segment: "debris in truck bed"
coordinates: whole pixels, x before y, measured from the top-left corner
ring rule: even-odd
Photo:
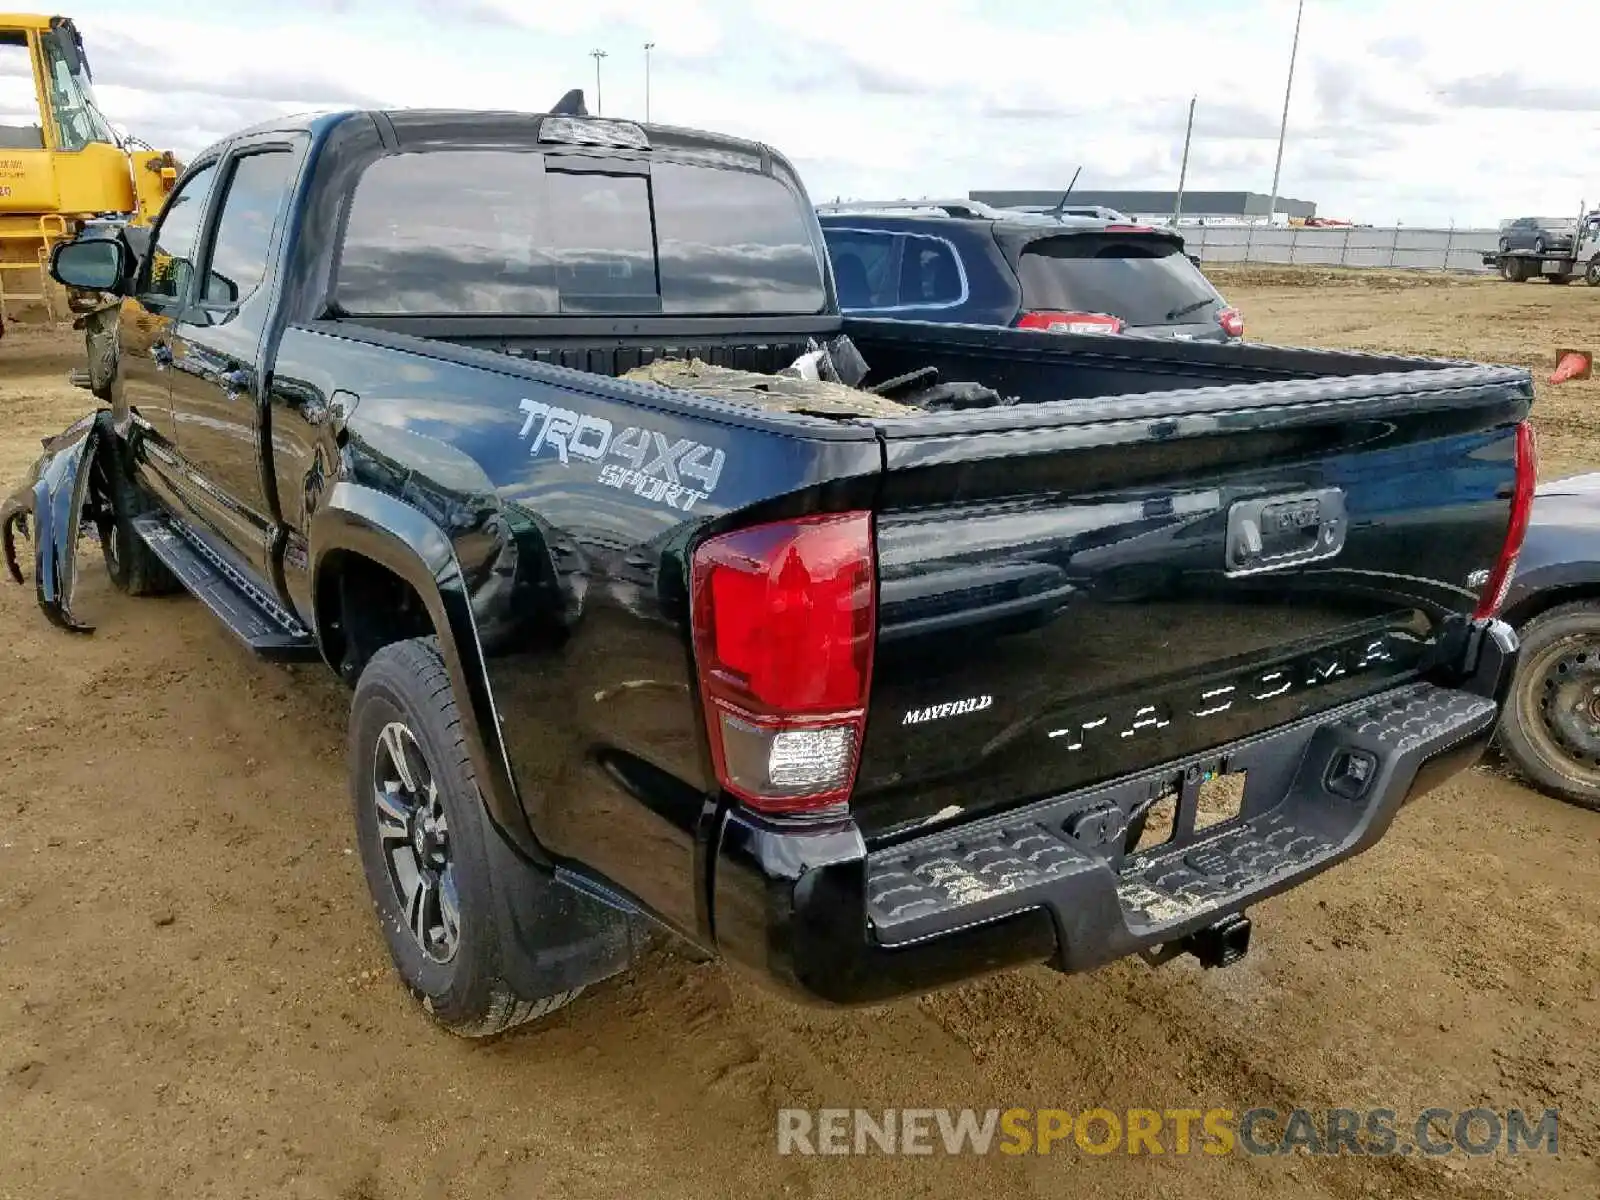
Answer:
[[[660,359],[625,373],[621,378],[688,390],[727,401],[772,410],[828,416],[894,417],[919,413],[920,409],[835,382],[753,372],[712,365],[698,359]]]

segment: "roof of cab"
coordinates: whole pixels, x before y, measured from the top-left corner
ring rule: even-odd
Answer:
[[[282,116],[239,131],[207,148],[196,157],[203,160],[239,138],[266,133],[307,133],[318,140],[336,125],[351,118],[365,116],[391,131],[397,148],[423,148],[430,146],[525,146],[537,143],[541,122],[553,114],[486,110],[420,109],[367,110],[345,109]],[[773,160],[787,161],[765,144],[725,135],[662,125],[585,116],[581,120],[634,126],[644,132],[652,148],[719,154],[727,157],[728,165],[770,170]]]

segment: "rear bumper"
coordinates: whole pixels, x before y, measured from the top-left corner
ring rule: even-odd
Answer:
[[[796,828],[730,809],[719,828],[711,898],[719,950],[803,999],[840,1004],[882,1001],[1016,965],[1044,961],[1069,972],[1090,969],[1140,950],[1169,944],[1295,885],[1378,842],[1401,806],[1477,760],[1491,739],[1516,664],[1517,638],[1503,622],[1473,625],[1459,647],[1459,666],[1438,676],[1446,683],[1414,683],[1257,737],[1133,776],[870,852],[852,821]],[[1120,833],[1128,815],[1159,793],[1179,795],[1173,840],[1139,856],[1123,856]],[[1221,770],[1249,772],[1241,817],[1198,833],[1193,830],[1199,779]],[[1364,780],[1350,781],[1351,763],[1365,765]]]

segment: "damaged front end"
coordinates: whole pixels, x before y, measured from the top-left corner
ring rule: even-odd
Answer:
[[[102,410],[85,416],[60,434],[44,441],[45,451],[32,468],[28,479],[0,504],[0,548],[10,575],[18,583],[26,582],[18,555],[18,536],[33,536],[36,592],[41,609],[54,624],[75,632],[91,632],[93,627],[77,619],[70,608],[80,530],[85,521],[101,522],[104,490],[93,496],[91,484],[101,440],[110,434],[110,412]]]

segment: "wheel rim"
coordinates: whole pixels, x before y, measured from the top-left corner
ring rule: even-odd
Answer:
[[[1528,682],[1521,690],[1522,724],[1538,751],[1565,773],[1589,787],[1600,787],[1600,639],[1566,638],[1536,653],[1525,669]]]
[[[430,960],[443,964],[454,956],[461,936],[460,902],[453,865],[447,818],[440,801],[438,787],[415,735],[403,722],[391,722],[382,729],[374,753],[372,801],[376,809],[378,835],[391,887],[411,937]]]

